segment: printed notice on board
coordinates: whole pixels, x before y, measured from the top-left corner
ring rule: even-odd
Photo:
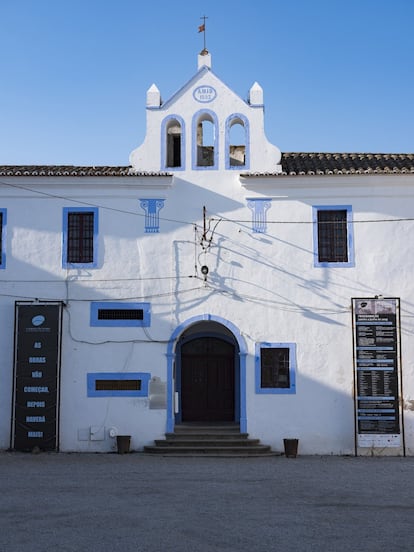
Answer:
[[[16,303],[16,326],[14,404],[14,418],[13,449],[21,451],[29,451],[37,448],[41,450],[52,451],[57,449],[57,421],[60,351],[61,334],[60,329],[61,311],[62,307],[60,303],[42,303],[28,304]]]
[[[397,323],[398,299],[353,299],[355,338],[355,362],[357,391],[356,396],[357,442],[359,447],[401,447],[400,413],[399,408],[399,371],[398,358],[399,330]]]

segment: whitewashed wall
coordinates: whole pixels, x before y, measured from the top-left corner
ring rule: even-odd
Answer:
[[[166,381],[166,343],[177,326],[191,318],[207,313],[229,321],[236,326],[247,343],[247,431],[280,450],[283,437],[299,437],[302,454],[353,454],[354,447],[353,361],[351,298],[381,295],[401,298],[401,331],[404,419],[407,453],[414,454],[413,394],[413,260],[410,238],[414,221],[372,222],[381,219],[410,219],[414,189],[412,176],[282,177],[249,180],[248,188],[235,175],[192,174],[192,183],[185,178],[174,178],[172,187],[160,188],[165,199],[158,234],[145,234],[140,200],[145,177],[104,180],[63,178],[51,185],[47,179],[25,178],[23,184],[69,200],[46,198],[27,192],[2,190],[2,207],[8,210],[7,269],[1,272],[1,326],[0,447],[9,447],[12,379],[14,299],[64,300],[61,383],[60,448],[67,451],[112,451],[115,440],[108,435],[109,427],[132,436],[132,447],[138,449],[164,434],[166,422],[166,410],[149,410],[148,398],[87,398],[86,379],[87,372],[148,372]],[[354,221],[354,228],[356,268],[313,268],[312,206],[312,204],[352,204]],[[99,268],[95,269],[65,270],[61,268],[62,208],[79,202],[99,204]],[[254,348],[260,341],[297,343],[296,395],[256,395],[254,381]],[[90,301],[106,300],[150,301],[152,321],[150,328],[102,328],[89,326]],[[252,233],[250,221],[252,214],[245,204],[253,189],[272,199],[266,234]],[[208,216],[228,218],[217,225],[209,252],[203,254],[191,221],[202,227],[202,205],[206,205]],[[83,440],[90,429],[106,428],[99,440]],[[199,271],[201,264],[207,264],[211,270],[205,283]]]

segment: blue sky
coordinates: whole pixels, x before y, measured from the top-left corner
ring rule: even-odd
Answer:
[[[185,0],[147,2],[136,0],[0,0],[0,164],[127,165],[130,151],[142,143],[145,135],[145,102],[147,89],[155,82],[165,101],[197,72],[197,55],[203,46],[203,36],[196,31],[203,15],[207,16],[206,39],[214,73],[244,99],[255,80],[264,88],[265,126],[268,139],[283,151],[368,152],[414,152],[414,34],[413,30],[414,4],[412,0],[214,0],[204,3]]]

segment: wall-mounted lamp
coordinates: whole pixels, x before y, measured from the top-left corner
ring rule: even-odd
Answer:
[[[204,265],[201,268],[201,272],[204,276],[205,281],[207,278],[208,272],[209,274],[209,270],[208,266]]]

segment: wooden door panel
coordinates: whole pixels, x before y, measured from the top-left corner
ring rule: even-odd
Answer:
[[[195,356],[182,359],[181,377],[182,381],[181,389],[182,405],[183,421],[201,421],[200,416],[202,412],[206,411],[208,406],[207,401],[207,365],[205,357]]]
[[[234,421],[235,410],[234,346],[228,342],[215,338],[199,338],[189,342],[182,347],[181,362],[181,395],[182,417],[183,421]]]

